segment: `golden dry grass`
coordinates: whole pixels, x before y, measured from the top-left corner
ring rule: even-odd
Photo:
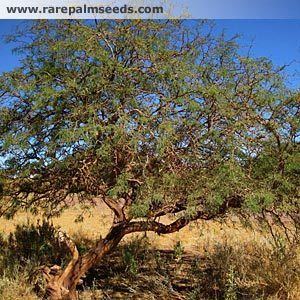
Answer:
[[[170,234],[160,236],[151,232],[146,233],[155,249],[172,249],[177,242],[181,242],[186,251],[202,253],[205,250],[209,250],[215,243],[223,242],[228,240],[239,243],[250,241],[262,241],[266,238],[261,232],[248,229],[240,226],[239,222],[222,223],[213,221],[197,221],[177,232]],[[84,215],[83,222],[76,222],[76,219],[81,212],[80,206],[74,206],[64,212],[60,217],[51,219],[54,225],[60,227],[70,235],[81,235],[92,240],[96,240],[100,235],[103,236],[108,232],[112,219],[111,211],[103,205],[94,208],[89,212]],[[8,220],[0,218],[0,232],[7,234],[14,231],[16,225],[21,224],[33,223],[38,222],[40,216],[34,216],[29,213],[22,212],[16,215],[14,219]],[[166,223],[171,222],[169,218],[163,218],[159,221]],[[133,236],[126,236],[125,241]]]
[[[287,299],[289,300],[300,299],[300,280],[299,273],[296,269],[300,266],[300,260],[299,249],[296,257],[282,262],[280,256],[273,256],[272,241],[269,234],[261,230],[251,230],[244,227],[237,220],[224,223],[213,221],[207,222],[203,221],[195,222],[176,233],[159,236],[153,233],[146,233],[152,249],[173,250],[178,241],[186,254],[201,257],[202,264],[195,274],[186,276],[192,276],[195,284],[203,285],[203,279],[201,273],[207,274],[202,270],[212,268],[214,273],[208,276],[208,283],[213,285],[214,279],[219,278],[216,287],[222,293],[221,289],[227,289],[228,276],[234,276],[235,287],[248,293],[263,293],[267,291],[268,295],[258,298],[273,300]],[[78,239],[96,240],[100,235],[105,236],[112,221],[112,213],[104,206],[97,206],[84,216],[83,222],[75,222],[81,211],[80,206],[73,206],[57,218],[52,219],[53,224],[60,227],[70,235]],[[14,280],[7,278],[0,278],[0,297],[4,299],[37,299],[35,295],[21,278]],[[20,213],[12,220],[0,219],[0,231],[6,235],[14,231],[16,225],[37,222],[41,218],[27,213]],[[103,291],[97,289],[92,292],[84,291],[79,299],[102,299]],[[123,245],[128,243],[136,237],[145,235],[141,233],[127,236],[123,241]],[[211,299],[199,296],[196,289],[191,298],[181,296],[185,299]],[[8,280],[10,285],[1,292],[1,286]],[[141,296],[141,290],[137,296],[129,299],[149,299]],[[116,284],[120,284],[120,278],[116,274]],[[160,219],[167,224],[172,219]],[[163,299],[152,295],[152,299]],[[135,284],[134,280],[125,284]],[[140,275],[139,280],[143,279],[144,274]],[[150,276],[147,280],[156,280]],[[118,299],[127,299],[125,295]],[[181,299],[181,298],[173,298],[169,295],[169,299]],[[140,286],[134,286],[139,290]],[[197,278],[198,274],[202,278]]]

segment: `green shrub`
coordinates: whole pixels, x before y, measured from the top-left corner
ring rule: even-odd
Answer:
[[[180,261],[184,252],[184,247],[182,243],[183,242],[178,241],[174,246],[173,249],[174,255],[173,253],[174,258],[176,261]]]
[[[123,248],[122,254],[123,262],[125,265],[125,271],[134,276],[137,275],[139,270],[139,266],[143,261],[146,257],[149,246],[148,239],[145,237],[135,237],[137,238],[133,238],[130,242],[125,244]]]
[[[7,239],[3,238],[0,238],[1,250],[1,261],[2,269],[13,273],[16,267],[19,268],[27,268],[31,265],[33,269],[42,265],[55,264],[63,264],[68,252],[65,245],[60,244],[56,234],[57,230],[50,222],[45,220],[37,225],[29,224],[17,225],[15,231],[9,235]]]

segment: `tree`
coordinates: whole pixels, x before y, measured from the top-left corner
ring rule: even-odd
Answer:
[[[295,219],[299,210],[297,199],[299,195],[299,95],[286,86],[282,69],[275,66],[267,59],[240,55],[236,38],[226,39],[224,35],[213,35],[210,24],[202,21],[189,23],[178,21],[149,21],[133,20],[86,22],[74,21],[41,21],[28,24],[28,28],[13,37],[14,42],[23,41],[17,49],[22,58],[21,66],[0,76],[0,131],[1,175],[2,179],[0,213],[11,218],[19,209],[28,209],[35,213],[42,211],[47,216],[57,215],[71,204],[69,198],[90,206],[102,201],[114,212],[114,220],[107,237],[99,239],[95,247],[80,256],[75,244],[62,233],[61,239],[66,241],[73,258],[63,272],[56,269],[45,271],[48,282],[47,292],[51,299],[76,299],[76,286],[83,275],[117,245],[124,236],[132,232],[153,231],[159,234],[168,234],[179,230],[195,219],[208,220],[223,217],[230,209],[239,214],[260,213],[284,214]],[[173,220],[169,225],[159,222],[158,217],[173,214]]]

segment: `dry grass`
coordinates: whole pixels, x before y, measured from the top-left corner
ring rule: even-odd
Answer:
[[[287,299],[291,300],[300,299],[300,262],[299,247],[290,248],[283,240],[281,249],[274,247],[273,242],[269,235],[264,231],[246,229],[238,221],[229,223],[207,222],[194,223],[176,233],[164,236],[159,236],[153,233],[147,233],[148,245],[144,244],[145,239],[140,239],[144,234],[133,235],[126,237],[118,251],[114,253],[97,269],[88,274],[84,288],[80,295],[80,299],[208,299],[223,299],[227,300],[244,299],[267,299],[272,300]],[[79,223],[75,221],[81,211],[79,207],[72,207],[61,216],[52,220],[55,225],[59,226],[83,245],[98,238],[100,234],[104,236],[108,231],[112,216],[105,207],[94,207],[90,214],[85,215],[84,221]],[[10,277],[3,275],[0,279],[0,299],[37,299],[30,286],[22,276]],[[0,231],[6,235],[14,231],[17,224],[37,222],[39,218],[21,212],[14,220],[6,220],[0,219]],[[166,222],[171,220],[160,220]]]
[[[200,253],[214,245],[215,242],[220,242],[228,239],[239,242],[242,241],[260,241],[265,238],[261,232],[255,231],[241,227],[238,221],[228,224],[210,221],[208,224],[206,221],[197,221],[177,232],[172,234],[158,236],[157,234],[151,232],[147,234],[153,246],[158,249],[171,249],[180,240],[186,251]],[[96,240],[100,235],[105,236],[112,221],[112,214],[104,205],[93,208],[90,212],[85,214],[83,222],[75,222],[81,211],[80,207],[75,206],[66,211],[58,218],[52,218],[53,224],[60,227],[70,235],[81,235],[92,240]],[[38,216],[33,216],[29,213],[20,213],[12,220],[0,219],[0,232],[7,234],[14,231],[17,225],[37,222],[41,218]],[[171,221],[167,218],[162,218],[160,221],[167,223]],[[125,240],[131,239],[126,237]]]
[[[7,300],[38,300],[38,298],[34,292],[32,291],[32,287],[22,278],[22,274],[17,274],[12,278],[6,276],[2,276],[0,279],[0,299]]]

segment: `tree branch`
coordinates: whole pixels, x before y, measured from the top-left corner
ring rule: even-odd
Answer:
[[[215,215],[217,214],[208,214],[202,211],[198,211],[196,214],[189,218],[184,216],[179,218],[175,221],[171,223],[166,225],[162,223],[155,221],[134,221],[127,224],[124,228],[124,235],[131,233],[137,232],[148,231],[153,231],[159,234],[167,234],[172,233],[178,231],[190,223],[190,222],[198,219],[209,220],[217,216]]]

